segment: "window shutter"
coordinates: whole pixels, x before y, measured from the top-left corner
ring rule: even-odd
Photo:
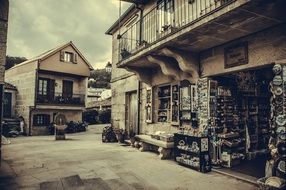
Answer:
[[[77,63],[77,55],[78,54],[74,53],[74,57],[73,62],[76,63]]]
[[[49,98],[50,100],[54,100],[55,90],[55,80],[54,79],[50,79],[49,82]]]
[[[60,53],[60,61],[64,61],[64,53],[66,52],[62,51]]]

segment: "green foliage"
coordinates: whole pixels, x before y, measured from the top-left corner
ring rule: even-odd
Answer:
[[[6,70],[14,66],[27,60],[25,57],[10,56],[6,56],[6,60],[5,67]]]
[[[106,72],[105,69],[96,69],[98,70],[91,71],[90,79],[91,78],[95,79],[93,80],[95,81],[89,81],[89,87],[98,88],[110,88],[111,73],[110,72]]]

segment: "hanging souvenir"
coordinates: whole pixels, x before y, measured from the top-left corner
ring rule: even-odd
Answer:
[[[286,123],[286,119],[284,115],[280,115],[276,117],[276,124],[278,124],[280,126],[284,126]]]
[[[276,64],[274,65],[272,71],[273,69],[273,73],[277,75],[280,74],[281,70],[282,72],[282,66],[280,64]]]
[[[278,113],[276,114],[283,114],[283,107],[281,106],[277,106],[276,112]]]
[[[276,75],[273,79],[273,85],[280,86],[283,82],[282,77],[280,75]]]
[[[281,96],[277,96],[275,99],[275,103],[278,105],[282,105],[283,103],[283,97]]]
[[[277,97],[278,96],[282,95],[283,91],[281,87],[275,87],[274,89],[274,93]]]
[[[286,127],[282,126],[281,126],[277,128],[276,133],[279,139],[282,140],[286,140]]]

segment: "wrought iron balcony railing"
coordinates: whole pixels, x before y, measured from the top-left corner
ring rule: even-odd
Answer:
[[[85,95],[83,94],[78,94],[66,95],[62,93],[54,93],[56,94],[48,95],[37,95],[37,101],[35,102],[42,104],[60,105],[85,105]]]
[[[155,43],[167,35],[169,35],[188,25],[192,24],[225,6],[235,1],[236,0],[163,0],[158,3],[156,7],[152,9],[139,20],[129,27],[119,38],[119,61],[120,61],[139,51],[148,45]]]

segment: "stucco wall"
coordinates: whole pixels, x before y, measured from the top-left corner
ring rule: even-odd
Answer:
[[[90,76],[90,70],[88,66],[84,61],[78,54],[77,57],[77,63],[64,62],[60,61],[60,51],[56,53],[48,58],[44,60],[40,63],[40,69],[45,70],[54,71],[59,72],[72,74],[86,76]],[[65,51],[73,53],[77,53],[72,46],[68,46],[61,51]]]
[[[201,55],[201,59],[202,77],[209,76],[241,70],[249,68],[253,68],[271,64],[278,60],[286,58],[286,25],[284,24],[255,34],[250,36],[233,41],[222,46],[216,47],[204,52],[203,51]],[[224,48],[231,46],[235,44],[241,43],[242,42],[248,42],[248,51],[249,63],[245,65],[238,66],[226,69],[224,67]]]
[[[36,67],[37,63],[28,63],[30,64],[26,64],[19,67],[12,68],[6,71],[5,76],[5,81],[17,87],[16,102],[15,111],[15,115],[19,117],[20,115],[24,118],[26,125],[29,125],[29,113],[30,107],[34,106],[35,93],[35,89]]]

